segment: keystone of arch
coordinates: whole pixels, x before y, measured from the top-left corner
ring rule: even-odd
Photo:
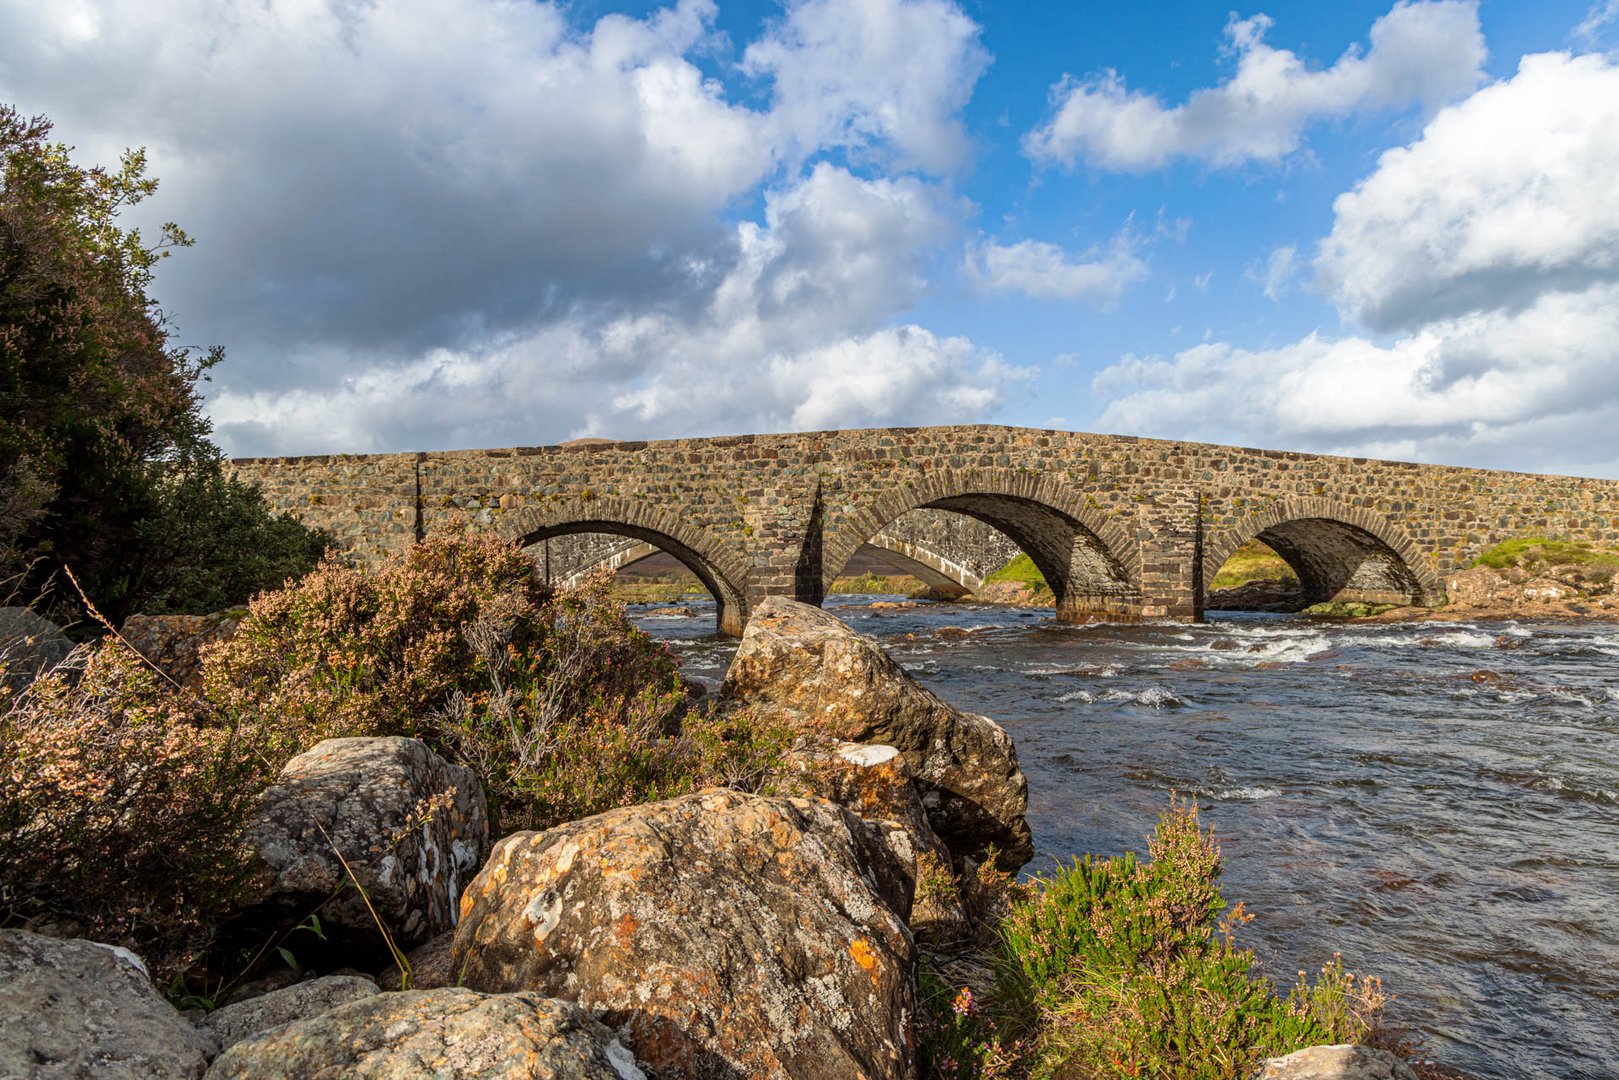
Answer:
[[[865,499],[827,535],[823,567],[824,586],[827,590],[861,545],[897,518],[910,511],[976,496],[1002,497],[1032,503],[1069,521],[1091,536],[1131,589],[1139,588],[1139,547],[1126,529],[1094,507],[1088,506],[1072,487],[1043,473],[1016,469],[988,469],[938,470],[889,476],[889,485]],[[959,503],[941,508],[960,513],[967,512]],[[1000,529],[991,516],[980,519]]]
[[[1401,528],[1384,515],[1362,508],[1345,505],[1331,499],[1320,496],[1272,500],[1253,510],[1232,527],[1222,532],[1205,545],[1203,559],[1203,582],[1210,582],[1237,549],[1273,527],[1301,520],[1327,520],[1352,527],[1371,536],[1390,552],[1411,576],[1417,588],[1412,601],[1419,604],[1436,604],[1444,601],[1444,586],[1429,562]]]

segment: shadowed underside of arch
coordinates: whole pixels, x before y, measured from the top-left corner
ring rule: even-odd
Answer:
[[[1372,511],[1340,505],[1323,498],[1277,500],[1261,507],[1205,547],[1203,581],[1211,581],[1228,558],[1243,544],[1257,538],[1275,550],[1298,574],[1306,604],[1336,601],[1436,605],[1444,601],[1443,586],[1428,562],[1403,533],[1386,518]]]
[[[1006,470],[978,470],[961,473],[940,471],[903,479],[846,519],[827,537],[823,562],[822,596],[858,549],[902,514],[921,508],[943,510],[976,518],[1003,533],[1028,554],[1053,590],[1058,618],[1064,621],[1136,617],[1140,611],[1139,560],[1135,544],[1120,525],[1081,503],[1058,483],[1038,474]]]
[[[723,633],[739,637],[746,619],[746,563],[742,556],[707,531],[693,527],[676,516],[649,508],[641,501],[607,497],[569,503],[554,508],[513,513],[503,524],[502,533],[527,546],[553,537],[583,533],[605,533],[632,538],[670,554],[693,572],[716,600],[718,628]]]

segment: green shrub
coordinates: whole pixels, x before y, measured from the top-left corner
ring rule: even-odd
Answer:
[[[110,642],[92,648],[81,672],[53,672],[8,699],[0,689],[0,908],[6,919],[42,924],[53,932],[127,945],[144,957],[161,983],[188,969],[205,949],[217,922],[243,895],[250,864],[240,834],[256,799],[272,776],[265,739],[252,728],[225,724],[163,686],[142,661],[122,645]]]
[[[1239,904],[1227,913],[1217,883],[1222,857],[1210,834],[1202,829],[1195,806],[1176,802],[1161,817],[1144,862],[1131,853],[1117,858],[1082,857],[1047,878],[1035,878],[1027,894],[1014,900],[1002,922],[994,1006],[985,1016],[942,1017],[936,1005],[923,1025],[935,1076],[989,1076],[988,1063],[1017,1076],[1155,1077],[1164,1080],[1224,1080],[1248,1075],[1259,1060],[1311,1045],[1362,1039],[1372,1032],[1385,999],[1377,982],[1349,975],[1335,958],[1312,983],[1302,978],[1285,999],[1278,997],[1270,981],[1252,973],[1253,953],[1235,946],[1234,932],[1247,918]]]

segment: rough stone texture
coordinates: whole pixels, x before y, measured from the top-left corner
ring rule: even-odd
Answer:
[[[787,756],[787,764],[796,770],[804,793],[834,802],[854,812],[877,829],[893,852],[919,881],[908,922],[917,941],[934,948],[967,941],[974,935],[953,878],[951,853],[929,824],[905,760],[896,748],[883,745],[847,743],[828,749],[797,748]]]
[[[218,1047],[223,1050],[246,1038],[272,1028],[318,1016],[339,1006],[376,995],[379,987],[372,981],[362,977],[333,975],[302,982],[243,1001],[226,1005],[204,1016],[197,1025],[199,1030],[213,1039]]]
[[[159,1080],[201,1077],[214,1047],[152,987],[147,972],[130,953],[87,941],[49,938],[20,930],[0,930],[0,1076],[52,1080]]]
[[[487,841],[487,813],[482,787],[472,770],[446,762],[418,740],[400,737],[330,739],[289,761],[262,799],[247,834],[263,865],[259,897],[246,917],[247,924],[296,925],[344,881],[344,870],[332,848],[336,845],[401,947],[410,949],[455,926],[461,886],[475,871]],[[375,922],[360,894],[351,886],[319,912],[328,948],[337,955],[385,956]],[[454,788],[452,804],[436,811],[427,825],[405,828],[421,801]],[[371,960],[355,956],[356,966],[369,967]]]
[[[1387,1051],[1345,1044],[1307,1048],[1288,1055],[1263,1062],[1255,1080],[1417,1080],[1417,1075],[1411,1067]]]
[[[204,648],[226,641],[233,637],[246,609],[237,608],[206,615],[168,615],[158,616],[134,615],[127,619],[119,632],[126,642],[176,682],[189,689],[201,689],[201,655]]]
[[[58,626],[25,607],[0,607],[0,674],[4,675],[13,690],[20,690],[41,673],[50,670],[67,658],[75,647]]]
[[[662,1076],[708,1078],[905,1078],[914,1074],[911,1022],[914,1013],[913,944],[904,924],[914,883],[874,830],[848,811],[824,800],[768,798],[712,788],[696,795],[611,812],[537,833],[517,833],[499,842],[465,896],[452,959],[462,985],[486,991],[536,990],[603,1011],[605,1021],[625,1032],[637,1057]]]
[[[1033,857],[1032,837],[1025,819],[1028,786],[1009,735],[993,720],[954,709],[918,683],[873,642],[823,610],[779,597],[763,600],[750,621],[726,677],[723,693],[805,732],[840,740],[886,744],[898,748],[918,785],[930,824],[954,855],[980,860],[990,844],[1000,849],[1002,867],[1015,870]]]
[[[361,558],[371,559],[407,548],[419,534],[469,527],[532,542],[583,533],[610,533],[654,543],[692,565],[728,607],[721,626],[739,633],[753,604],[766,595],[785,595],[818,604],[855,551],[896,519],[916,509],[950,510],[989,523],[1029,553],[1058,593],[1058,618],[1198,618],[1204,585],[1236,547],[1257,536],[1293,544],[1313,599],[1367,600],[1417,588],[1404,602],[1438,602],[1444,577],[1503,539],[1537,533],[1596,543],[1619,544],[1619,481],[1536,475],[1078,433],[972,425],[946,427],[817,432],[558,447],[242,460],[236,474],[261,485],[271,506],[331,530]]]
[[[424,990],[456,985],[451,962],[454,932],[448,931],[408,952],[407,957],[411,974],[411,989]],[[397,966],[391,963],[378,974],[377,983],[384,990],[396,991],[402,988],[402,976]]]
[[[376,995],[338,1007],[319,1016],[266,1031],[226,1049],[206,1075],[211,1080],[442,1080],[633,1080],[644,1075],[608,1029],[571,1004],[533,994],[487,995],[453,987],[435,990]]]

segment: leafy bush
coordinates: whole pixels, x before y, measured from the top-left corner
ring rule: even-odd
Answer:
[[[148,292],[157,261],[192,240],[171,222],[154,239],[117,225],[118,214],[154,193],[142,150],[125,153],[117,169],[83,168],[70,161],[70,148],[49,141],[50,123],[0,105],[0,578],[21,576],[24,592],[43,593],[62,622],[79,616],[76,597],[53,590],[62,564],[69,565],[115,623],[137,610],[199,610],[198,605],[227,606],[315,565],[322,539],[291,519],[270,513],[254,492],[226,478],[222,454],[211,443],[195,386],[206,371],[224,358],[220,349],[201,352],[173,344],[173,330]],[[208,587],[200,598],[187,593],[201,584]]]
[[[980,1016],[934,1017],[922,1026],[933,1033],[934,1075],[1152,1077],[1168,1080],[1223,1080],[1247,1075],[1259,1060],[1311,1045],[1362,1039],[1372,1032],[1385,999],[1376,980],[1357,980],[1335,958],[1312,983],[1302,978],[1285,998],[1278,997],[1270,980],[1252,974],[1253,954],[1234,945],[1233,933],[1247,918],[1239,904],[1227,914],[1217,883],[1222,857],[1211,836],[1201,828],[1195,806],[1176,802],[1161,817],[1144,863],[1132,853],[1114,859],[1083,857],[1048,878],[1036,878],[1027,895],[1013,901],[1002,923],[994,1007]],[[964,1062],[995,1063],[996,1073],[987,1066],[961,1071]],[[937,1065],[948,1057],[956,1071]]]
[[[187,969],[206,945],[217,920],[240,898],[247,880],[248,859],[239,837],[255,800],[272,775],[264,741],[251,729],[205,722],[179,695],[168,692],[136,655],[111,641],[91,650],[81,672],[57,671],[34,682],[18,696],[0,697],[0,899],[6,919],[39,922],[71,934],[128,945],[143,955],[162,979]]]

